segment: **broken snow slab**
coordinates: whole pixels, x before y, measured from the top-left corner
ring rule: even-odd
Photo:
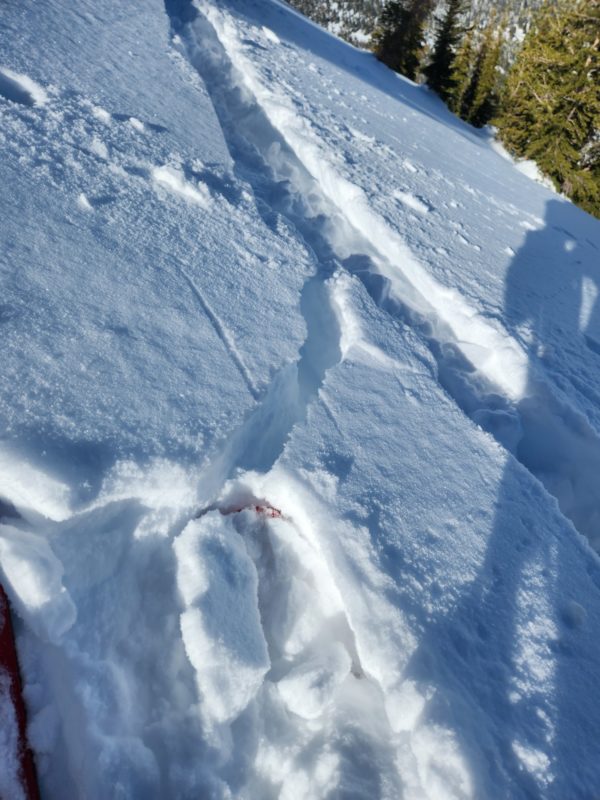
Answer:
[[[456,408],[438,384],[432,359],[407,328],[399,329],[386,314],[372,308],[359,281],[341,275],[329,285],[334,306],[341,310],[342,360],[328,371],[317,399],[309,406],[306,425],[297,425],[280,461],[266,478],[257,479],[253,487],[293,519],[306,536],[318,542],[354,634],[362,671],[381,691],[395,758],[406,796],[445,796],[450,785],[457,787],[456,796],[525,796],[525,785],[542,795],[582,796],[595,782],[590,743],[597,722],[589,716],[589,698],[596,693],[593,665],[600,656],[598,559],[558,510],[554,501],[528,472]]]

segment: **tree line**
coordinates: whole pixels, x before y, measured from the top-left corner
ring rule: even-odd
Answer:
[[[425,81],[458,116],[477,127],[491,123],[496,127],[498,136],[512,154],[535,160],[542,172],[551,178],[557,189],[590,213],[600,217],[600,0],[561,0],[543,5],[535,14],[523,41],[514,55],[514,42],[509,40],[506,18],[494,13],[485,24],[466,23],[466,0],[447,0],[442,15],[435,20],[432,46],[426,47],[425,36],[436,6],[435,0],[389,0],[383,6],[373,38],[374,51],[379,59],[393,69],[413,80]]]

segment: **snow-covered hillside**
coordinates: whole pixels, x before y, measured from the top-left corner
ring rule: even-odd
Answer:
[[[600,562],[600,252],[600,223],[518,171],[484,136],[453,118],[433,95],[323,31],[275,0],[147,0],[142,9],[112,0],[21,0],[0,10],[1,219],[0,576],[13,607],[32,745],[43,798],[283,798],[431,798],[593,798],[600,787]],[[0,680],[0,797],[20,797],[10,703]]]

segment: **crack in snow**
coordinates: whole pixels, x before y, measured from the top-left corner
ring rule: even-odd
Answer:
[[[235,42],[237,34],[221,12],[205,2],[201,4],[201,15],[189,16],[183,36],[190,61],[204,79],[237,169],[252,186],[267,223],[273,215],[284,217],[315,256],[318,264],[315,286],[321,285],[340,266],[359,278],[377,306],[416,332],[436,359],[439,383],[462,410],[519,459],[558,500],[562,512],[595,548],[600,546],[600,477],[600,439],[584,417],[547,384],[536,364],[530,364],[522,347],[502,328],[472,309],[457,291],[444,288],[431,278],[397,233],[370,208],[363,191],[338,174],[317,138],[282,98],[260,82]],[[317,303],[303,303],[302,311],[311,337],[312,316]],[[323,336],[312,354],[328,343]],[[565,465],[557,475],[553,464]],[[336,348],[344,337],[336,334]]]

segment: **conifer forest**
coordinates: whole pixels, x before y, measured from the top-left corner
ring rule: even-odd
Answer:
[[[593,215],[600,217],[600,0],[508,0],[493,2],[486,0],[330,0],[293,0],[291,4],[320,24],[358,46],[370,48],[381,62],[412,80],[428,85],[447,105],[452,112],[479,129],[492,124],[499,139],[513,156],[533,160],[558,191]]]

